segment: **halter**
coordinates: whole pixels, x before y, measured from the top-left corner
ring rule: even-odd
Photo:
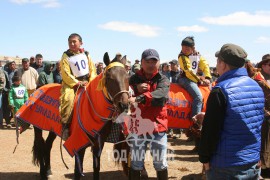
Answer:
[[[113,103],[114,105],[114,101],[117,96],[124,93],[127,93],[129,97],[129,91],[125,90],[123,90],[117,93],[112,97],[109,92],[108,93],[107,91],[109,98]],[[116,105],[116,107],[117,107],[117,106]]]
[[[129,96],[129,92],[126,90],[121,90],[121,91],[117,93],[113,96],[110,94],[105,86],[106,74],[107,70],[108,70],[113,67],[123,67],[124,69],[124,65],[122,63],[118,62],[112,62],[114,63],[110,63],[105,69],[103,73],[103,76],[99,83],[98,88],[99,91],[101,88],[103,92],[107,99],[108,99],[114,103],[115,98],[119,95],[123,93],[127,93]]]

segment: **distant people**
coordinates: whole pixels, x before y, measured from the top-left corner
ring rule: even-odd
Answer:
[[[179,78],[179,84],[189,92],[193,99],[192,106],[192,111],[191,115],[192,117],[201,112],[202,106],[202,95],[199,89],[198,84],[209,86],[210,84],[211,77],[210,70],[209,66],[206,61],[195,49],[195,42],[193,37],[189,36],[183,39],[181,44],[182,48],[180,53],[178,57],[178,62],[179,60],[180,67],[183,72],[182,74],[181,72],[181,78]],[[199,76],[197,74],[198,68],[200,68],[204,74],[205,78],[204,80],[201,80]]]
[[[173,60],[169,62],[171,71],[170,72],[170,82],[173,83],[178,83],[178,80],[180,76],[179,64],[177,60],[173,59],[175,60]],[[169,129],[169,133],[168,136],[174,138],[172,139],[177,139],[181,137],[181,129]]]
[[[9,103],[12,108],[14,108],[14,112],[15,114],[26,101],[27,101],[28,97],[28,93],[25,87],[21,83],[21,78],[18,76],[13,76],[12,81],[13,83],[11,88],[9,92]]]
[[[41,54],[36,54],[35,59],[35,64],[34,62],[33,68],[36,69],[36,70],[38,73],[39,74],[44,70],[43,57]]]
[[[139,64],[134,64],[133,68],[134,66],[134,74],[135,74],[141,69],[141,65]]]
[[[135,74],[135,64],[137,66],[138,63],[140,66],[140,60],[136,59],[135,62],[132,67],[132,70]]]
[[[213,73],[211,74],[212,76],[212,80],[213,82],[217,80],[219,76],[218,72],[217,71],[216,67],[213,68]]]
[[[6,83],[5,82],[5,87],[2,92],[2,104],[3,116],[6,122],[8,128],[12,127],[10,123],[13,116],[12,111],[9,105],[8,97],[9,91],[11,87],[12,83],[12,78],[16,70],[15,67],[15,63],[14,61],[10,61],[6,66],[7,67],[6,70],[8,71],[4,71],[5,75]]]
[[[60,71],[61,66],[60,68],[60,62],[56,62],[56,66],[55,64],[56,67],[54,71],[53,70],[53,75],[54,83],[58,83],[61,84],[62,82],[62,77]]]
[[[38,88],[43,86],[44,85],[54,83],[54,80],[52,71],[54,67],[54,65],[50,62],[46,62],[48,63],[44,63],[44,70],[40,72],[38,79],[38,86],[37,86]]]
[[[2,98],[2,94],[6,85],[6,79],[4,71],[1,67],[0,69],[0,128],[3,128],[3,107]]]
[[[75,95],[76,90],[80,87],[84,87],[92,80],[96,77],[96,70],[94,64],[91,59],[88,52],[81,48],[82,44],[83,44],[81,36],[76,33],[72,33],[68,38],[68,43],[69,49],[63,53],[60,63],[60,71],[62,78],[62,83],[60,101],[60,109],[59,107],[61,117],[62,131],[62,139],[65,140],[69,137],[69,128],[71,120],[70,115],[72,114],[73,106]]]
[[[261,134],[262,141],[261,142],[261,168],[261,176],[264,178],[270,178],[270,54],[267,54],[262,57],[262,60],[258,63],[258,68],[261,68],[261,73],[263,76],[264,80],[257,80],[259,84],[262,88],[264,92],[265,98],[264,120],[262,125]],[[263,82],[266,81],[266,84]]]
[[[116,55],[114,59],[114,60],[117,59],[115,60],[120,61],[122,59],[122,55],[119,51],[117,54],[116,52]]]
[[[102,62],[99,62],[97,65],[97,69],[96,67],[97,71],[96,69],[97,75],[98,75],[102,73],[103,73],[104,69],[104,67]]]
[[[12,82],[12,78],[14,75],[16,71],[16,65],[15,61],[11,61],[10,63],[9,61],[7,72],[10,85],[11,88]]]
[[[15,72],[14,76],[19,76],[21,79],[21,83],[26,87],[29,96],[36,90],[38,81],[39,74],[38,73],[34,68],[30,67],[30,63],[28,58],[23,58],[22,61],[22,68],[20,68]]]
[[[177,83],[180,76],[179,63],[178,61],[174,59],[175,60],[170,61],[169,63],[171,67],[170,76],[170,82],[173,83]]]
[[[199,149],[199,160],[203,164],[206,171],[206,179],[212,180],[223,179],[260,179],[260,163],[261,137],[261,127],[264,117],[264,95],[262,90],[258,83],[251,79],[248,75],[246,68],[243,67],[247,56],[246,51],[238,45],[232,44],[224,44],[216,54],[217,60],[217,70],[220,75],[217,84],[212,90],[208,98],[205,115],[199,114],[194,117],[197,119],[203,119],[203,124],[201,134],[201,139]]]
[[[170,81],[170,76],[171,78],[170,74],[171,68],[169,63],[164,63],[160,66],[162,67],[161,70],[161,74],[165,75]]]
[[[34,67],[35,65],[35,58],[36,57],[32,56],[30,58],[30,66],[34,68],[36,67]]]
[[[130,78],[134,73],[133,71],[132,73],[131,66],[131,62],[128,58],[126,61],[125,68],[127,72],[129,75]]]

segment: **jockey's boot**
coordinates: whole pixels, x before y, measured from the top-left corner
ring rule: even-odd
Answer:
[[[165,169],[161,171],[156,171],[157,173],[157,180],[168,180],[168,171],[169,170]]]
[[[69,124],[62,124],[62,138],[65,142],[67,140],[70,135],[69,128]]]
[[[129,174],[129,180],[141,180],[141,171],[139,170],[135,170],[131,168],[130,167]]]

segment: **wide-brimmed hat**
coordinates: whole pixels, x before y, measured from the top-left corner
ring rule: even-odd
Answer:
[[[262,65],[270,61],[270,54],[265,54],[262,58],[262,60],[258,63],[257,67],[260,68],[262,67]]]

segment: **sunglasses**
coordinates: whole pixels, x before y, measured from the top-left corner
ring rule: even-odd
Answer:
[[[268,66],[270,67],[270,64],[262,64]]]

